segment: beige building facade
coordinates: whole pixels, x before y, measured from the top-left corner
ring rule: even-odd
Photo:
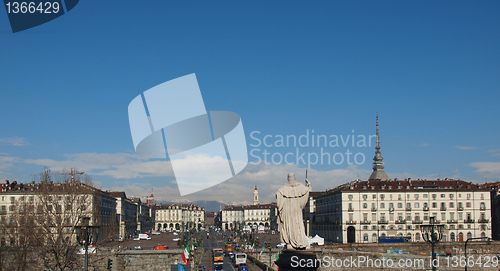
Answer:
[[[156,230],[163,231],[170,231],[192,229],[200,229],[205,227],[205,209],[197,205],[187,204],[171,204],[169,205],[156,205],[154,206]]]
[[[432,216],[435,223],[444,225],[443,241],[464,241],[468,238],[491,237],[491,215],[490,194],[488,189],[483,189],[478,185],[460,180],[447,180],[417,180],[359,181],[350,183],[316,197],[316,211],[313,231],[328,240],[344,243],[355,242],[378,242],[379,237],[390,236],[408,237],[412,241],[423,241],[420,230],[421,225],[429,224]]]
[[[376,131],[376,144],[372,173],[367,181],[354,181],[322,193],[314,197],[315,211],[312,217],[311,235],[317,234],[328,240],[341,243],[374,243],[379,241],[381,237],[405,237],[409,240],[416,242],[423,242],[420,226],[432,223],[444,225],[442,241],[465,241],[470,238],[488,238],[492,236],[491,221],[491,206],[490,189],[477,184],[460,180],[447,179],[427,180],[391,180],[384,171],[384,163],[381,153],[378,120],[377,116]]]

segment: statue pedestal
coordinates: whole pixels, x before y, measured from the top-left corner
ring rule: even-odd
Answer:
[[[310,271],[316,271],[320,265],[316,255],[312,250],[304,250],[284,249],[280,255],[278,261],[276,261],[276,265],[279,267],[279,271],[297,270]]]

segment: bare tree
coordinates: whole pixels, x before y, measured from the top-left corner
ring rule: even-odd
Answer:
[[[102,227],[102,235],[98,239],[98,231],[94,232],[90,238],[96,244],[109,239],[107,235],[113,234],[115,221],[115,207],[104,204],[109,209],[103,210],[103,200],[115,201],[104,192],[94,187],[89,177],[73,169],[59,173],[53,173],[46,169],[35,177],[35,181],[27,185],[16,185],[6,192],[14,201],[10,204],[8,214],[0,216],[7,221],[0,224],[0,233],[2,241],[9,244],[9,250],[4,249],[1,251],[0,270],[30,270],[35,269],[58,270],[72,270],[77,269],[83,264],[81,257],[77,253],[81,246],[78,241],[78,228],[82,226],[89,226],[97,229]]]

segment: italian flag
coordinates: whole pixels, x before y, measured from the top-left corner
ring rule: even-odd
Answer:
[[[259,254],[258,260],[260,260],[264,250],[264,248],[262,248],[261,252]]]
[[[275,264],[277,260],[278,260],[281,253],[283,249],[278,249],[280,250],[276,253],[275,260],[273,263],[271,267],[274,267]],[[279,271],[279,266],[278,269]]]
[[[189,245],[186,245],[186,246],[182,255],[182,258],[185,263],[189,265],[189,253],[190,255]]]

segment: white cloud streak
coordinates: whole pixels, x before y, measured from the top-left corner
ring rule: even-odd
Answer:
[[[500,162],[474,162],[469,165],[476,168],[475,172],[482,175],[484,177],[491,177],[498,178],[500,175]]]
[[[254,187],[257,185],[259,193],[259,201],[262,203],[269,203],[275,201],[275,192],[283,185],[287,182],[287,174],[291,172],[295,173],[298,181],[303,183],[305,178],[305,169],[294,165],[267,165],[263,164],[255,165],[249,164],[242,173],[224,182],[217,185],[196,193],[181,197],[178,191],[175,187],[166,186],[162,187],[151,187],[149,184],[142,183],[126,184],[122,186],[115,186],[111,187],[112,190],[125,191],[127,195],[143,197],[150,194],[152,188],[156,201],[190,202],[200,200],[211,200],[223,202],[227,204],[252,204]],[[336,169],[328,171],[320,171],[312,169],[308,169],[308,178],[312,184],[313,191],[322,191],[333,188],[345,182],[355,180],[358,176],[361,178],[367,178],[371,172],[368,170],[362,170],[355,166],[350,166],[344,169]]]
[[[11,156],[5,153],[1,153],[0,156],[0,180],[4,180],[10,178],[9,170],[14,166],[14,164],[22,161],[19,157]]]
[[[21,137],[12,137],[8,138],[0,138],[0,144],[4,144],[16,146],[23,146],[30,145],[30,143],[25,139]]]
[[[59,171],[69,167],[73,167],[92,175],[106,176],[110,176],[116,179],[128,179],[142,177],[156,177],[173,176],[173,172],[170,164],[167,160],[147,161],[136,154],[120,153],[113,154],[103,153],[81,153],[79,154],[65,154],[66,160],[40,159],[27,159],[23,162],[30,164],[34,164],[48,167],[52,170]]]

